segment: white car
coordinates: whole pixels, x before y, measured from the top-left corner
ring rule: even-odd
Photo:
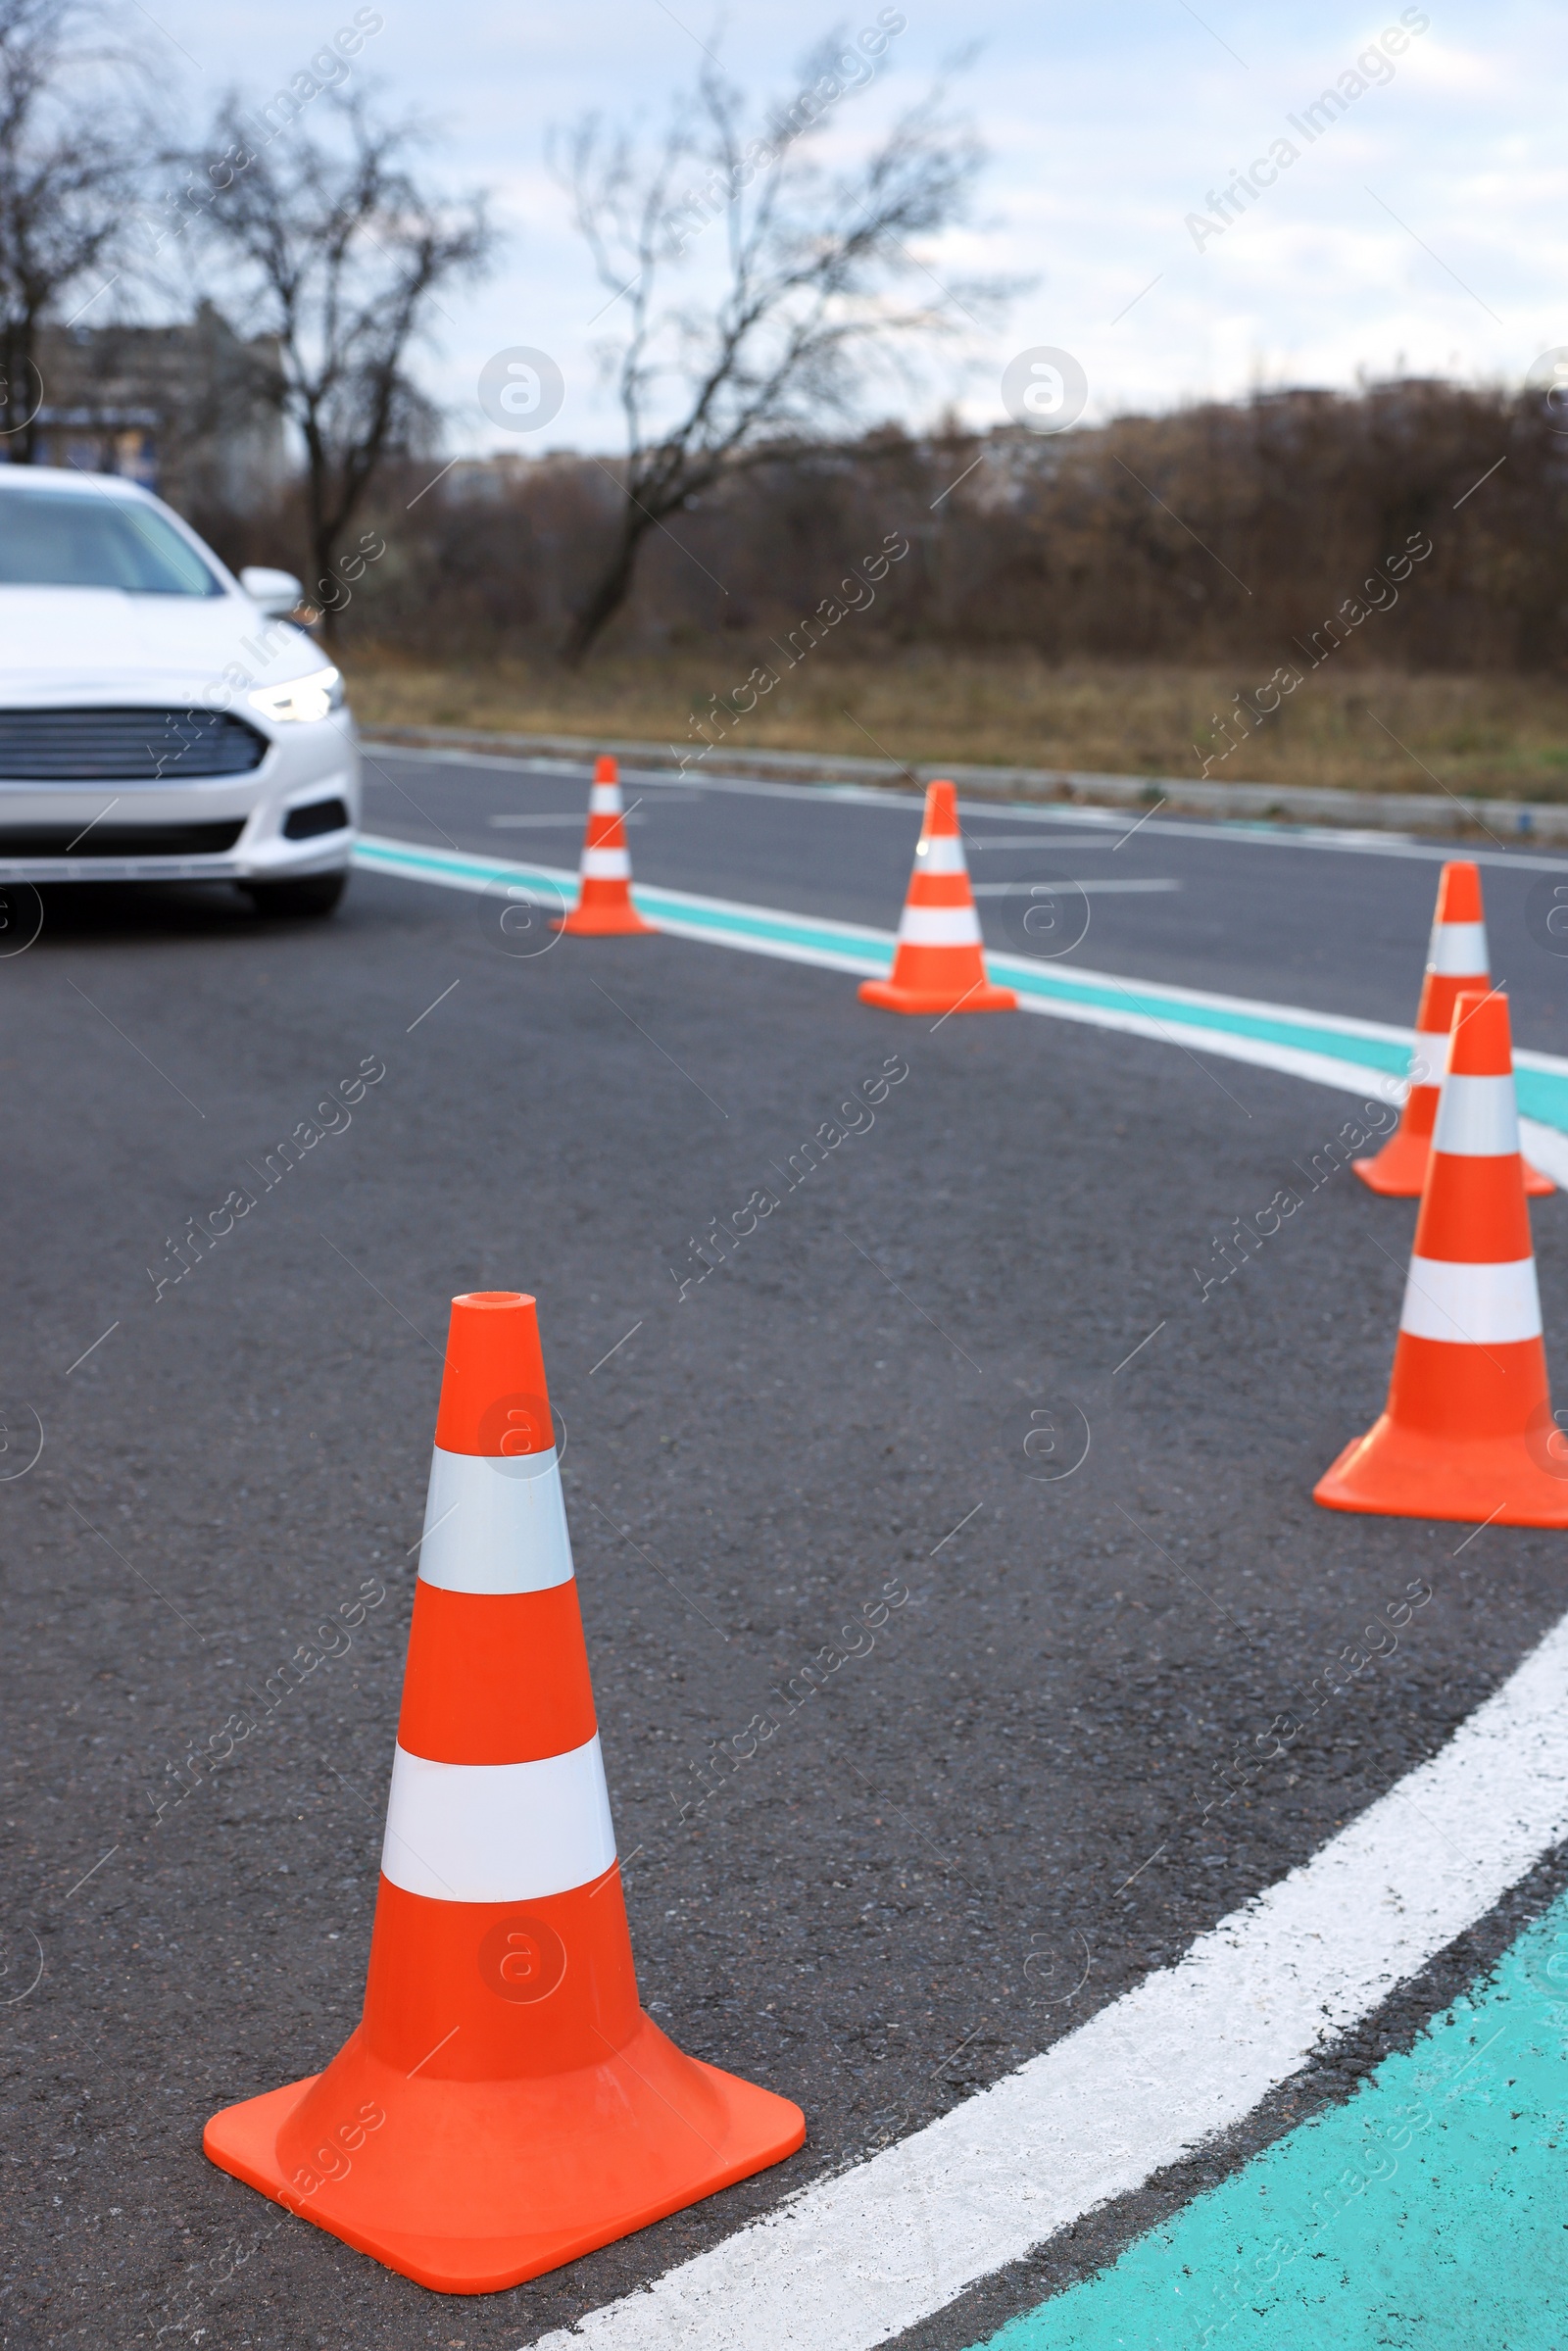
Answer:
[[[360,751],[339,674],[307,632],[284,616],[300,602],[300,583],[284,572],[248,568],[237,581],[176,514],[139,486],[113,476],[0,465],[0,882],[228,880],[247,892],[263,912],[326,914],[343,892],[360,814]]]

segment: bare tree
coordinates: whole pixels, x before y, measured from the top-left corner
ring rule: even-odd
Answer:
[[[830,172],[814,153],[845,88],[842,44],[833,36],[808,59],[801,91],[751,114],[741,93],[710,66],[677,107],[666,134],[649,150],[590,116],[555,150],[555,165],[601,279],[626,323],[602,349],[624,416],[623,496],[612,548],[566,632],[562,657],[576,665],[628,596],[646,535],[694,503],[723,476],[857,412],[872,362],[910,337],[956,332],[966,304],[996,300],[998,284],[942,287],[910,250],[908,241],[937,234],[963,217],[983,154],[971,130],[949,115],[941,87],[902,115],[860,162]],[[681,266],[706,270],[711,291],[682,300],[662,298],[664,272]]]
[[[408,373],[409,347],[427,325],[439,290],[482,272],[496,243],[480,193],[444,201],[416,178],[413,160],[424,136],[415,124],[378,122],[361,97],[329,97],[342,137],[322,140],[292,124],[279,144],[249,145],[256,133],[231,103],[215,127],[211,151],[232,158],[232,173],[208,206],[199,233],[215,241],[248,299],[251,332],[274,339],[277,399],[304,440],[313,595],[322,600],[330,632],[337,549],[382,462],[431,431],[434,413]]]
[[[147,151],[147,139],[120,74],[130,59],[95,43],[96,13],[88,0],[0,0],[0,434],[8,438],[13,462],[33,463],[37,452],[37,415],[46,393],[37,363],[40,322],[74,290],[85,291],[94,271],[112,282],[129,217],[130,198]]]

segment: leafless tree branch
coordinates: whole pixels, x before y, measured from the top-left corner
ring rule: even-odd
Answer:
[[[413,164],[423,135],[414,122],[380,122],[360,96],[329,97],[337,136],[317,137],[295,125],[278,145],[252,146],[255,135],[231,101],[215,125],[210,150],[233,156],[232,176],[211,202],[198,232],[215,245],[247,297],[253,332],[271,338],[277,354],[275,395],[304,442],[313,583],[330,618],[335,552],[383,460],[431,430],[434,415],[407,371],[410,347],[427,327],[440,290],[482,273],[497,245],[481,194],[445,201],[419,182]]]
[[[721,477],[858,414],[873,367],[901,346],[957,334],[976,308],[993,308],[1008,289],[996,283],[940,286],[913,247],[963,220],[984,156],[970,127],[952,114],[942,85],[905,111],[863,159],[833,170],[820,156],[832,109],[845,92],[843,43],[834,35],[808,57],[800,92],[754,109],[714,66],[705,66],[661,137],[645,147],[592,116],[555,145],[552,159],[599,278],[622,321],[600,346],[623,417],[622,502],[614,542],[561,649],[568,662],[580,662],[628,596],[646,534],[702,498]],[[705,264],[718,286],[663,294],[669,274]]]

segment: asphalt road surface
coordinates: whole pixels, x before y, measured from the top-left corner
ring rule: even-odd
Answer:
[[[1568,856],[1479,836],[1459,850],[1382,838],[1347,850],[1344,835],[1216,825],[1156,812],[1056,811],[965,802],[962,825],[987,945],[1024,955],[1063,949],[1066,963],[1406,1025],[1413,1024],[1442,856],[1481,856],[1494,977],[1509,987],[1517,1043],[1550,1053],[1568,1051],[1568,937],[1548,953],[1543,902],[1568,874]],[[627,768],[622,779],[634,874],[653,884],[895,929],[919,830],[918,797],[760,783],[690,771],[683,782]],[[575,869],[585,818],[587,768],[456,752],[422,753],[372,744],[366,753],[366,828],[401,838]],[[1075,881],[1055,906],[1060,930],[1023,929],[1034,884]]]
[[[1445,1739],[1563,1609],[1560,1538],[1330,1516],[1310,1504],[1311,1481],[1382,1405],[1414,1212],[1336,1177],[1206,1305],[1192,1275],[1217,1231],[1265,1202],[1346,1116],[1345,1097],[1266,1071],[1040,1017],[907,1022],[861,1007],[844,976],[668,939],[577,943],[518,962],[492,950],[470,897],[360,875],[332,923],[264,925],[225,893],[54,895],[36,945],[5,960],[9,1276],[3,1328],[7,1891],[1,1985],[9,2206],[3,2343],[515,2347],[638,2284],[805,2183],[910,2131],[1057,2038],[1299,1860]],[[496,2297],[447,2302],[377,2267],[212,2168],[199,2146],[211,2111],[322,2065],[358,2018],[448,1298],[463,1289],[537,1292],[643,2002],[685,2048],[797,2099],[810,2136],[785,2166],[552,2276]],[[1150,826],[1071,861],[1181,890],[1095,895],[1086,958],[1099,966],[1407,1021],[1436,878],[1431,861],[1223,843]],[[911,814],[774,793],[672,793],[634,811],[633,858],[648,879],[893,925],[915,829]],[[946,2351],[1077,2275],[1402,2039],[1560,1882],[1547,1871],[1227,2144],[1103,2215],[907,2338]],[[370,825],[571,865],[576,832],[488,819],[581,810],[581,779],[376,757]],[[740,1206],[888,1058],[905,1067],[874,1116],[684,1298],[694,1237]],[[1218,1775],[1379,1616],[1407,1603],[1399,1643],[1227,1806]],[[1526,1043],[1562,1051],[1561,963],[1533,945],[1522,910],[1538,869],[1488,867],[1489,912]],[[861,1653],[722,1783],[708,1758],[888,1588],[906,1592]],[[214,1768],[190,1764],[328,1618],[354,1625],[344,1647]],[[169,1239],[247,1185],[258,1206],[181,1281],[154,1297]],[[1547,1334],[1568,1331],[1568,1205],[1534,1210]],[[346,1080],[352,1113],[269,1190],[266,1153]],[[974,855],[1031,880],[1030,851]]]

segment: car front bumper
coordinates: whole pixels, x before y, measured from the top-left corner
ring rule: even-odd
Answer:
[[[0,881],[35,883],[281,880],[344,869],[350,861],[361,810],[360,752],[352,720],[342,709],[323,720],[264,728],[270,746],[259,765],[243,774],[172,783],[0,780]],[[349,822],[297,840],[283,830],[293,812],[335,800],[341,802]],[[179,837],[236,827],[236,837],[222,849],[190,849]]]

